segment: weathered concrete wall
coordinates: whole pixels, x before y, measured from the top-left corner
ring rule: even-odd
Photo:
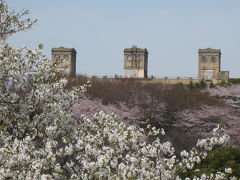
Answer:
[[[180,79],[150,79],[146,80],[148,79],[144,80],[144,79],[141,81],[148,83],[155,83],[170,84],[176,84],[181,83],[186,85],[190,83],[192,80],[192,83],[196,83],[201,82],[197,79],[182,79],[178,78]]]
[[[221,73],[220,71],[221,75],[220,79],[227,81],[229,78],[229,71],[221,71]]]
[[[125,77],[130,78],[144,78],[144,69],[126,69],[125,72]]]
[[[185,85],[187,85],[191,83],[189,82],[196,83],[200,83],[200,80],[198,79],[190,79],[192,78],[187,79],[183,79],[179,78],[175,79],[158,79],[152,78],[154,79],[148,78],[133,78],[135,81],[143,83],[151,83],[155,84],[159,83],[168,85],[172,85],[176,84],[181,83]],[[86,80],[93,81],[103,81],[116,82],[121,81],[125,79],[127,80],[130,78],[99,78],[95,77],[93,78],[89,78]],[[213,82],[213,84],[218,84],[222,82],[222,80],[215,80],[211,81],[206,81],[207,84],[211,84],[209,83]]]

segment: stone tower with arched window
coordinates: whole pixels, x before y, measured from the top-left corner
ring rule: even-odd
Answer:
[[[221,53],[220,49],[217,49],[208,48],[204,49],[199,49],[198,54],[199,54],[198,63],[199,61],[198,71],[198,75],[199,79],[203,79],[208,81],[215,80],[228,80],[229,76],[229,72],[227,71],[221,71]]]
[[[135,45],[131,47],[133,48],[125,48],[124,51],[124,61],[125,77],[130,78],[147,78],[148,66],[148,52],[146,48],[145,49],[139,48]]]

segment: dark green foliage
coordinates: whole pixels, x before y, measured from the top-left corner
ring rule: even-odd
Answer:
[[[195,83],[195,89],[201,89],[201,87],[200,83]]]
[[[216,87],[211,80],[211,83],[209,85],[210,88],[215,88]]]
[[[226,81],[222,80],[224,81],[221,81],[221,83],[219,85],[224,87],[228,85]]]
[[[231,84],[240,84],[240,78],[230,78],[228,82]]]
[[[224,87],[236,84],[240,84],[240,78],[230,78],[228,81],[222,80],[220,84],[219,82],[219,85]]]
[[[207,85],[203,79],[200,81],[200,89],[206,89]]]
[[[209,175],[212,173],[215,173],[219,171],[221,172],[225,172],[225,168],[232,168],[232,174],[230,175],[233,175],[238,178],[240,178],[240,147],[234,147],[224,146],[209,153],[207,157],[199,164],[195,166],[193,170],[190,170],[183,174],[182,177],[188,177],[192,178],[195,176],[199,176],[204,173],[204,174]],[[198,169],[201,171],[196,172],[196,169]]]
[[[186,86],[191,90],[197,90],[206,89],[207,85],[203,79],[201,81],[194,84],[191,80],[189,84],[189,85]]]
[[[191,80],[188,86],[188,88],[192,90],[196,88],[195,87],[192,81]]]

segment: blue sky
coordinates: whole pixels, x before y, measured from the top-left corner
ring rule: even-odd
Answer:
[[[36,48],[38,44],[43,43],[44,47],[43,51],[49,58],[51,54],[51,48],[62,46],[77,49],[77,73],[82,74],[103,76],[105,75],[112,76],[116,74],[120,75],[124,75],[123,62],[123,50],[134,45],[148,49],[149,53],[148,75],[153,75],[159,77],[167,76],[172,77],[178,76],[185,77],[197,77],[198,61],[198,56],[197,52],[199,48],[220,48],[222,52],[222,63],[221,70],[230,70],[230,77],[240,77],[240,0],[67,0],[7,0],[10,8],[20,10],[23,8],[31,11],[30,17],[38,18],[38,23],[31,30],[19,33],[11,37],[9,41],[15,48],[26,44],[30,48]]]

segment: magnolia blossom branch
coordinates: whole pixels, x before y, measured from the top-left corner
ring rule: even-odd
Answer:
[[[38,21],[37,20],[33,20],[33,22],[30,18],[24,19],[22,18],[30,13],[28,12],[30,11],[24,9],[19,12],[14,11],[16,10],[9,11],[8,6],[4,0],[1,0],[0,3],[0,15],[1,13],[0,20],[0,38],[1,42],[5,42],[6,38],[13,34],[18,32],[21,31],[26,30],[31,28],[33,24],[34,24]]]

